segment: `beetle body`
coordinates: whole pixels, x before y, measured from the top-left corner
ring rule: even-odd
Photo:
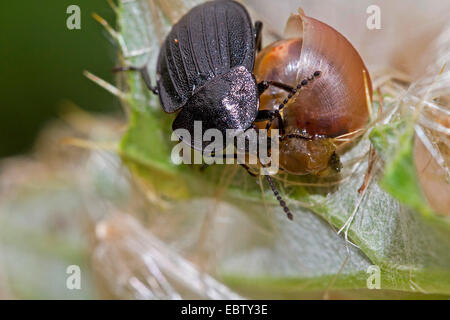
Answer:
[[[248,129],[254,121],[258,112],[259,102],[256,80],[253,75],[253,69],[255,57],[255,32],[250,18],[245,8],[235,1],[219,0],[205,3],[193,8],[174,25],[165,40],[161,48],[157,65],[157,88],[162,108],[169,113],[179,112],[173,124],[173,129],[186,129],[191,133],[192,141],[184,141],[196,149],[202,149],[203,145],[200,141],[193,141],[194,121],[201,121],[203,131],[210,129],[217,129],[223,133],[228,129]]]
[[[368,72],[359,54],[345,37],[329,26],[317,20],[306,16],[301,10],[298,15],[294,15],[289,19],[287,28],[289,38],[271,44],[258,54],[254,71],[257,79],[278,81],[294,87],[316,70],[320,70],[320,77],[307,83],[293,96],[282,110],[282,124],[275,121],[272,125],[273,129],[283,127],[284,135],[280,142],[280,166],[287,172],[300,175],[328,173],[330,168],[340,170],[340,163],[335,152],[336,146],[333,138],[359,130],[367,123],[369,115],[364,84],[364,72],[368,76]],[[276,110],[287,94],[277,87],[270,87],[260,98],[261,110]],[[369,90],[371,95],[370,79],[368,77]]]

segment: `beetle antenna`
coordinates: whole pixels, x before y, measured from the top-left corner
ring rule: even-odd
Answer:
[[[282,207],[288,218],[288,219],[293,220],[293,216],[290,210],[285,202],[280,195],[274,183],[272,178],[268,175],[265,175],[266,178],[272,190],[272,191],[279,202],[281,207]]]
[[[271,111],[271,116],[266,126],[266,131],[270,128],[274,119],[277,118],[279,121],[281,131],[284,135],[284,130],[282,118],[280,112],[288,103],[297,92],[299,90],[303,87],[307,85],[315,79],[321,75],[321,71],[315,71],[312,75],[298,83],[298,85],[293,88],[278,82],[272,81],[264,81],[258,84],[258,89],[260,95],[267,89],[269,85],[273,85],[277,87],[285,90],[289,90],[289,94],[279,106],[278,109]]]
[[[321,73],[321,71],[315,71],[312,75],[305,79],[304,79],[298,83],[298,85],[294,88],[292,90],[284,100],[279,106],[278,111],[282,110],[285,106],[290,100],[297,92],[299,90],[303,87],[307,86],[308,84],[317,78],[320,77]]]

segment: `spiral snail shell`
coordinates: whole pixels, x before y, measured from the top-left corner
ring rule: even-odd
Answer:
[[[330,168],[339,171],[340,167],[339,158],[336,154],[336,137],[353,132],[364,127],[367,123],[369,115],[364,77],[366,75],[368,90],[371,98],[372,88],[368,71],[358,52],[344,36],[328,25],[306,15],[300,8],[299,13],[291,15],[287,23],[285,34],[286,39],[275,42],[263,49],[257,56],[254,71],[257,81],[268,80],[284,83],[294,88],[305,79],[311,81],[296,92],[281,111],[283,125],[276,121],[271,124],[272,128],[284,128],[280,143],[280,167],[289,173],[298,175],[309,174],[319,174],[328,172]],[[286,92],[276,87],[271,87],[260,96],[260,110],[276,110],[286,97]],[[320,76],[314,79],[310,76],[319,71]]]

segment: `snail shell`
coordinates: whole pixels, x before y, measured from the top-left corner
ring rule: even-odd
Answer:
[[[269,80],[281,82],[296,87],[299,82],[310,77],[315,71],[320,71],[321,75],[299,91],[282,110],[283,123],[286,135],[299,135],[310,137],[310,141],[302,139],[285,139],[280,142],[280,165],[287,171],[294,174],[319,173],[332,165],[336,166],[334,138],[358,130],[366,125],[369,117],[364,76],[366,74],[370,98],[373,92],[368,72],[361,57],[348,40],[336,30],[324,23],[307,16],[299,8],[299,13],[290,16],[286,28],[286,39],[273,43],[259,53],[256,60],[254,73],[258,81]],[[286,96],[286,92],[271,86],[260,98],[260,109],[276,110]]]

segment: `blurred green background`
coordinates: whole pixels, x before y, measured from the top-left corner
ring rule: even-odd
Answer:
[[[95,112],[105,112],[116,113],[120,112],[120,104],[116,98],[84,77],[82,71],[87,70],[112,83],[114,75],[110,72],[115,63],[117,49],[111,38],[100,24],[91,17],[94,11],[107,20],[111,25],[115,26],[115,14],[106,0],[63,0],[53,1],[0,1],[0,44],[0,94],[1,98],[0,113],[0,158],[29,151],[39,131],[50,120],[56,118],[63,102],[68,100],[87,110]],[[69,30],[66,26],[66,19],[70,16],[66,12],[68,5],[77,4],[81,10],[81,30]]]

